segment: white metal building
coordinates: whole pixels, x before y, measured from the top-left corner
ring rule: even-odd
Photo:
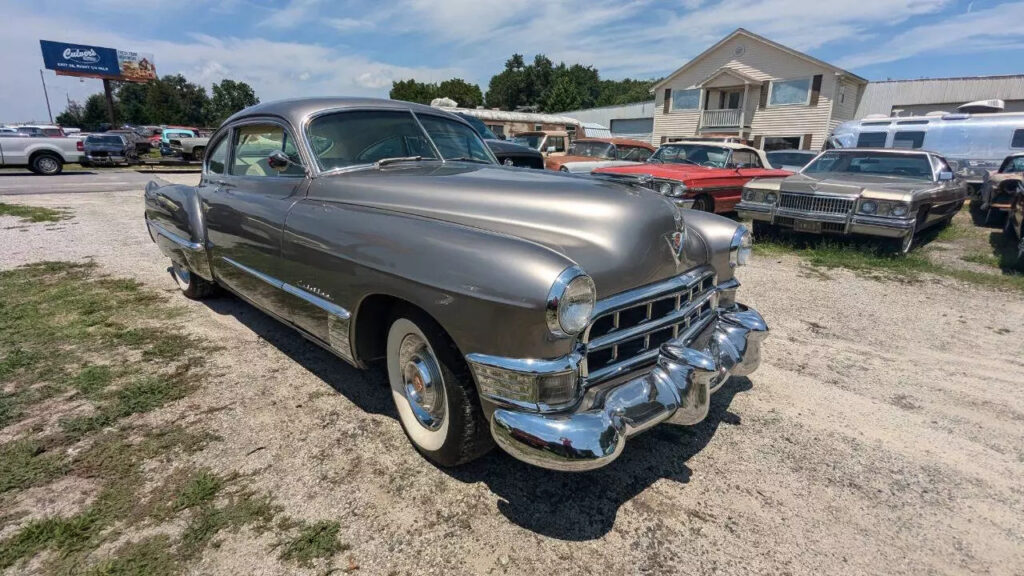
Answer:
[[[936,111],[955,112],[957,107],[968,102],[991,99],[1004,99],[1006,112],[1024,111],[1024,75],[988,76],[879,81],[868,84],[856,110],[856,119],[861,119],[869,115],[900,116],[922,115]]]
[[[561,115],[572,117],[583,123],[594,123],[608,128],[612,137],[629,138],[648,142],[652,139],[655,103],[652,101],[603,107],[565,112]]]

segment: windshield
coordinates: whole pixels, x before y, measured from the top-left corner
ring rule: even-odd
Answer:
[[[732,150],[720,146],[701,144],[672,144],[660,147],[651,157],[651,161],[657,162],[691,164],[713,167],[727,167]]]
[[[903,177],[929,181],[933,180],[932,166],[926,154],[898,154],[879,152],[856,151],[846,152],[834,150],[824,153],[801,171],[806,174],[845,173]]]
[[[568,155],[573,156],[579,156],[599,158],[613,158],[614,146],[608,143],[596,141],[577,141],[569,146]]]
[[[544,138],[544,134],[523,134],[517,135],[512,139],[513,143],[526,146],[534,149],[539,150],[541,142]]]
[[[467,121],[476,131],[482,138],[486,139],[495,140],[499,139],[479,118],[466,114],[461,114],[460,112],[459,116]]]
[[[1018,156],[1009,158],[1008,157],[999,171],[1001,173],[1007,173],[1024,172],[1024,156]]]
[[[815,154],[811,153],[791,152],[767,152],[766,155],[769,162],[774,166],[802,166],[814,158]]]
[[[618,159],[623,160],[642,162],[646,161],[652,154],[652,151],[646,148],[638,147],[628,147],[618,146]]]
[[[446,160],[464,160],[490,164],[495,162],[478,134],[466,125],[443,117],[426,114],[415,117],[411,112],[403,110],[371,110],[338,112],[316,117],[310,123],[307,134],[313,146],[315,159],[322,171],[374,163],[386,159],[401,158],[438,159],[435,146]]]

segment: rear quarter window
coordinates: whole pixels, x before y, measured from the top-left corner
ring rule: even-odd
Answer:
[[[857,148],[878,148],[885,147],[885,143],[887,138],[888,132],[868,132],[866,133],[861,133],[858,138],[857,143]]]

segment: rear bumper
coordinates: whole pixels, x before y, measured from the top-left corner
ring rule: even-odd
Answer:
[[[782,209],[766,205],[741,202],[736,206],[738,214],[741,218],[766,222],[781,227],[793,228],[796,221],[822,223],[822,233],[849,235],[864,235],[891,238],[900,238],[913,231],[916,223],[916,217],[902,218],[883,217],[857,214],[828,214]]]
[[[82,160],[91,164],[109,164],[111,165],[121,163],[126,163],[130,161],[129,156],[118,155],[94,156],[87,154],[82,157]]]
[[[740,305],[716,311],[694,337],[675,339],[662,345],[656,364],[651,372],[601,391],[586,409],[568,413],[548,413],[526,412],[503,408],[495,409],[491,419],[491,433],[498,445],[517,459],[543,468],[565,471],[582,471],[602,467],[614,461],[624,450],[626,439],[662,422],[683,425],[694,425],[702,421],[709,411],[711,395],[732,375],[742,376],[752,373],[759,365],[761,344],[769,329],[758,312]]]

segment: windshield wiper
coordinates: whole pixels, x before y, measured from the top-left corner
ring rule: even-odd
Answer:
[[[466,157],[456,157],[454,158],[446,158],[445,161],[462,161],[478,163],[487,164],[492,164],[488,161],[476,158]]]
[[[378,168],[396,163],[422,161],[424,157],[420,156],[410,156],[406,157],[393,157],[378,159],[373,165]]]

